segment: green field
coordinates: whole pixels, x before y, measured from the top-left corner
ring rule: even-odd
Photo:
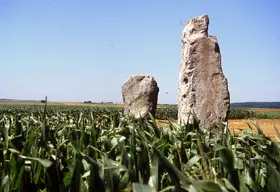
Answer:
[[[122,104],[106,103],[94,103],[88,104],[90,103],[76,102],[48,102],[48,105],[54,105],[71,106],[84,106],[101,107],[118,107],[122,106]],[[0,100],[0,105],[38,105],[42,106],[45,104],[38,101],[25,101],[17,100],[13,101],[9,100],[5,101],[6,100],[2,100],[1,102]]]
[[[231,109],[231,114],[228,119],[244,119],[248,118],[269,119],[280,119],[280,109],[271,109],[251,108],[235,108]],[[79,102],[48,102],[48,106],[72,107],[83,108],[81,107],[102,108],[123,108],[123,104],[105,103],[91,103],[91,104]],[[158,104],[157,116],[156,118],[164,120],[166,120],[170,118],[173,119],[177,119],[177,105]],[[3,106],[8,106],[6,107],[13,106],[44,106],[44,104],[39,101],[11,101],[7,100],[9,101],[0,101],[0,107]]]
[[[6,105],[0,105],[0,126],[1,130],[0,141],[0,170],[2,183],[0,191],[73,191],[77,192],[84,191],[133,191],[137,192],[144,191],[152,192],[159,191],[222,192],[241,191],[278,191],[280,176],[280,152],[279,143],[268,139],[256,125],[259,134],[254,134],[252,130],[244,130],[238,135],[232,135],[229,131],[219,130],[215,135],[208,130],[201,129],[196,124],[192,125],[181,126],[174,123],[168,123],[164,125],[158,125],[154,119],[149,121],[139,120],[124,116],[120,107],[100,107],[78,106],[48,105]],[[159,118],[169,119],[168,115],[175,116],[177,110],[173,108],[161,108]]]
[[[48,102],[48,105],[54,105],[71,106],[81,106],[98,107],[123,107],[123,104],[109,103],[92,103],[74,102]],[[45,104],[38,101],[30,101],[12,100],[0,100],[0,105],[39,105],[43,106]],[[158,108],[164,108],[176,106],[176,105],[158,104]]]

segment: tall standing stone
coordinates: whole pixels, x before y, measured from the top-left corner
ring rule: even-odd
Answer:
[[[125,82],[122,88],[122,92],[124,104],[124,113],[132,115],[137,118],[141,118],[148,119],[149,117],[149,113],[151,113],[154,117],[156,110],[157,106],[159,87],[158,89],[157,83],[153,77],[149,75],[133,75]]]
[[[227,80],[223,74],[221,63],[221,57],[220,50],[217,39],[215,36],[208,35],[208,31],[209,19],[208,15],[204,15],[191,19],[185,26],[182,36],[182,52],[179,78],[178,99],[178,124],[186,124],[189,119],[189,123],[193,123],[193,113],[198,117],[201,127],[212,128],[216,126],[221,121],[226,121],[229,115],[230,99]]]

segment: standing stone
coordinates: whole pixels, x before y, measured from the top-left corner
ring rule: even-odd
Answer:
[[[178,97],[178,124],[186,124],[189,119],[189,123],[193,123],[193,112],[198,118],[200,127],[211,128],[216,127],[219,122],[223,122],[227,120],[229,114],[230,98],[227,79],[224,77],[221,65],[221,57],[220,50],[217,39],[215,36],[208,35],[208,31],[209,19],[208,14],[191,19],[185,26],[182,36],[182,54],[179,78]]]
[[[149,117],[149,113],[151,113],[154,117],[156,110],[157,106],[159,87],[158,89],[157,83],[153,77],[148,75],[133,75],[126,81],[122,88],[122,92],[124,104],[124,113],[132,115],[137,118],[141,118],[148,119]]]

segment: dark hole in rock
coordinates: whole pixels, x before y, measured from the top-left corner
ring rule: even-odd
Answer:
[[[220,49],[218,43],[215,43],[215,48],[214,48],[216,53],[220,53]]]
[[[183,80],[183,81],[186,85],[188,82],[188,78],[186,76]]]

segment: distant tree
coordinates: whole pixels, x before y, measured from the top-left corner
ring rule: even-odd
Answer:
[[[46,101],[44,100],[39,101],[42,103],[46,103]]]
[[[84,103],[88,103],[86,104],[91,103],[92,103],[92,101],[84,101]]]

